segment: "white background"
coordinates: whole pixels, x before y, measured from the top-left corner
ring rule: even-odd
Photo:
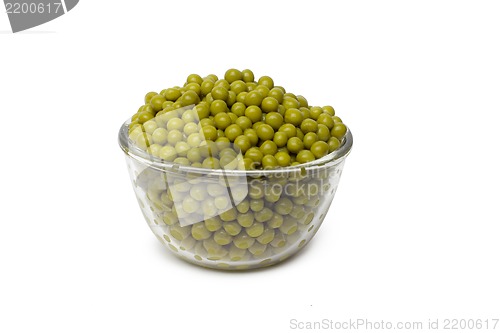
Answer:
[[[498,1],[175,1],[82,1],[65,16],[23,33],[11,34],[6,13],[0,13],[1,210],[0,217],[0,332],[292,332],[289,320],[309,321],[365,318],[374,321],[425,321],[429,318],[487,319],[500,317],[500,192],[500,133],[500,6]],[[353,131],[354,141],[335,200],[320,231],[302,253],[280,266],[247,273],[228,273],[203,269],[182,262],[162,247],[145,224],[135,199],[117,138],[119,126],[138,109],[146,92],[182,84],[189,73],[222,75],[229,67],[250,68],[258,75],[269,75],[288,90],[306,96],[312,105],[331,104]]]

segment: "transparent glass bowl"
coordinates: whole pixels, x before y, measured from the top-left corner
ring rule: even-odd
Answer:
[[[119,145],[126,155],[126,162],[136,196],[146,222],[161,243],[177,256],[191,263],[209,268],[231,270],[245,270],[268,266],[282,262],[303,248],[315,235],[328,212],[338,185],[345,160],[351,149],[353,140],[352,133],[348,130],[338,149],[323,158],[299,166],[268,170],[234,170],[198,168],[166,162],[137,147],[128,137],[129,120],[122,125],[119,135]]]

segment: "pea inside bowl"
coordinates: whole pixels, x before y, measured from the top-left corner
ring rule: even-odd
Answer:
[[[268,266],[284,261],[305,246],[318,230],[327,213],[337,188],[346,157],[352,146],[352,135],[331,107],[309,107],[305,98],[285,92],[268,77],[261,77],[256,83],[250,71],[227,70],[223,81],[210,75],[204,78],[194,75],[189,75],[183,88],[175,87],[163,90],[160,94],[147,93],[145,103],[134,116],[122,125],[119,134],[119,144],[124,152],[133,187],[143,214],[153,233],[174,254],[187,261],[204,267],[232,270],[243,270]]]

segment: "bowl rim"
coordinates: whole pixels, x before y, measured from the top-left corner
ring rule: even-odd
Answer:
[[[292,173],[308,171],[315,169],[321,169],[330,167],[342,163],[349,154],[353,144],[353,137],[350,128],[346,126],[347,130],[338,149],[330,153],[319,159],[306,163],[294,166],[282,167],[271,169],[242,170],[236,169],[211,169],[188,166],[166,161],[150,154],[146,151],[138,147],[132,142],[128,136],[128,127],[131,121],[131,117],[122,124],[119,131],[118,140],[120,147],[125,154],[141,163],[158,170],[165,171],[185,172],[192,174],[198,174],[246,176],[258,176],[275,174]]]

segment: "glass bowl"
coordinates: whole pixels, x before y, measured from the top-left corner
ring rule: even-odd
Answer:
[[[229,270],[246,270],[268,266],[280,263],[304,248],[316,233],[326,216],[338,186],[345,160],[351,149],[353,141],[350,129],[345,135],[338,149],[318,160],[296,166],[267,170],[245,170],[234,168],[208,169],[182,165],[163,160],[138,147],[128,136],[129,119],[122,126],[119,133],[119,144],[126,157],[126,162],[135,193],[144,218],[159,241],[175,255],[191,263],[209,268]],[[237,164],[242,159],[241,154],[234,158]]]

